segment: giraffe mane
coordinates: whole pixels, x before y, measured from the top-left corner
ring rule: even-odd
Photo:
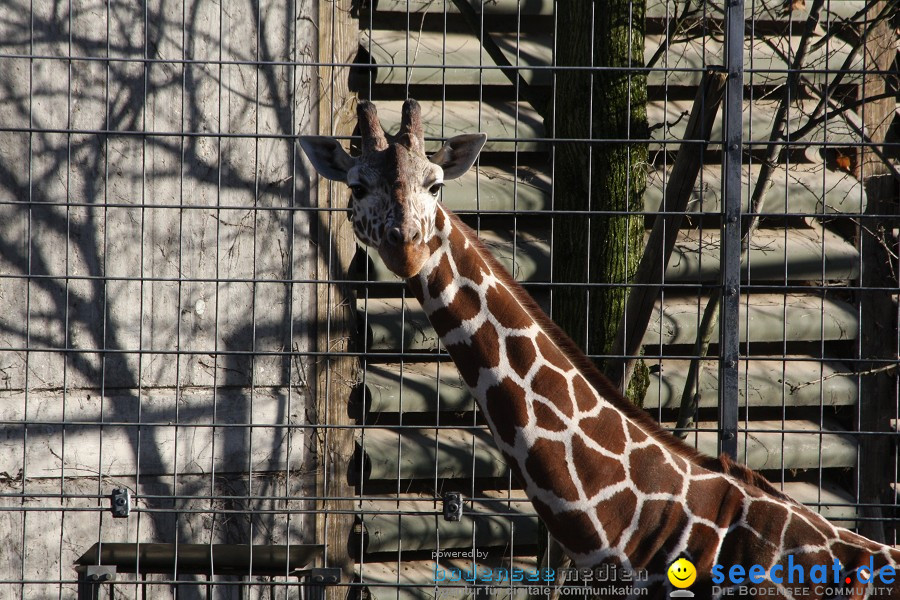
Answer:
[[[464,223],[451,211],[445,209],[454,226],[460,228],[493,272],[575,367],[604,399],[636,423],[663,446],[685,459],[711,471],[725,474],[754,487],[781,500],[797,503],[777,488],[762,475],[734,461],[724,454],[716,458],[703,454],[662,428],[659,423],[642,409],[629,402],[611,382],[593,363],[558,325],[548,317],[536,302],[508,272],[487,248],[472,229]]]

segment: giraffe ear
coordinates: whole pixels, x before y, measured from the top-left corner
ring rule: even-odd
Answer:
[[[486,134],[482,133],[460,135],[449,139],[437,152],[430,157],[430,161],[443,168],[445,180],[455,179],[465,174],[474,163],[487,139]]]
[[[346,183],[347,171],[355,164],[355,160],[347,153],[336,139],[325,136],[300,136],[299,142],[313,166],[320,175],[328,179]]]

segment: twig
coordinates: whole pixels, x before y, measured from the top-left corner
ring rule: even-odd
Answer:
[[[694,349],[694,354],[687,373],[679,407],[679,412],[675,427],[675,435],[684,440],[693,421],[700,398],[700,391],[694,392],[695,389],[699,389],[700,373],[700,364],[702,359],[707,356],[711,339],[712,323],[717,319],[721,302],[721,289],[716,289],[712,294],[704,310]]]
[[[783,383],[787,385],[793,393],[803,388],[838,377],[848,377],[857,376],[861,377],[874,375],[891,372],[900,368],[900,363],[894,363],[863,371],[835,372],[824,376],[818,379],[798,384],[791,384],[788,382],[779,380],[779,383]]]
[[[678,2],[675,3],[675,9],[676,13],[673,19],[668,21],[666,34],[663,41],[646,64],[646,68],[652,68],[663,56],[667,51],[672,42],[673,38],[679,33],[689,18],[693,17],[699,10],[699,6],[692,11],[690,6],[691,2],[689,1],[685,3],[682,13],[678,15]],[[686,36],[677,42],[684,42],[694,38],[690,36]]]
[[[420,26],[416,42],[416,46],[413,57],[412,62],[413,67],[416,64],[421,43],[421,39],[424,27],[424,23],[427,12],[427,6],[426,9],[422,14]],[[406,83],[407,89],[409,86],[411,81],[413,69],[414,68],[408,68],[407,78]]]

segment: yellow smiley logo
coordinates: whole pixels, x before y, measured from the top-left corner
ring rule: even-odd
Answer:
[[[693,584],[696,579],[697,572],[695,566],[688,560],[684,558],[680,558],[672,563],[669,567],[667,573],[670,583],[677,588],[686,588]]]

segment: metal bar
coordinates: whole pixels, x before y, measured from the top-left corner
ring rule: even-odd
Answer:
[[[725,145],[723,159],[723,218],[721,240],[721,267],[722,286],[720,318],[719,438],[719,451],[733,458],[737,456],[738,400],[739,384],[738,379],[740,290],[741,230],[740,224],[741,192],[743,78],[743,51],[745,24],[743,0],[730,0],[725,7],[725,31],[727,80],[724,105],[724,131]]]

